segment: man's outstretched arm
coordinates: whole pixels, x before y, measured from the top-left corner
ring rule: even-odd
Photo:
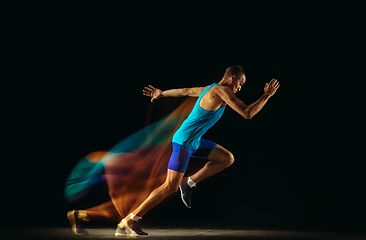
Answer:
[[[232,91],[225,89],[223,89],[217,93],[230,107],[241,115],[246,119],[250,119],[260,111],[264,106],[267,102],[270,97],[273,96],[279,87],[279,83],[276,79],[272,79],[269,84],[267,82],[264,88],[264,94],[256,101],[248,106],[243,103],[240,99],[236,98],[234,93]]]
[[[143,94],[146,96],[151,97],[151,102],[159,98],[166,97],[182,97],[186,96],[193,97],[198,97],[206,87],[183,88],[179,89],[172,89],[164,91],[162,91],[159,89],[152,87],[154,86],[149,85],[149,87],[145,87],[144,91],[143,89]]]

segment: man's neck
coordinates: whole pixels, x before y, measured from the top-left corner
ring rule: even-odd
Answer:
[[[223,78],[222,78],[218,84],[222,85],[223,86],[228,86],[228,82],[227,79]]]

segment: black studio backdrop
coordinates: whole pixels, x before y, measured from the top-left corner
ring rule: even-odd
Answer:
[[[17,225],[21,215],[33,220],[29,225],[44,225],[67,226],[66,207],[63,197],[63,184],[68,174],[80,158],[93,151],[107,150],[123,138],[144,127],[146,123],[156,121],[179,105],[180,100],[159,99],[153,107],[151,118],[148,122],[146,116],[150,102],[142,93],[143,87],[149,84],[162,89],[202,86],[219,81],[227,67],[234,64],[242,65],[247,74],[247,82],[237,96],[249,105],[262,95],[265,83],[276,77],[282,85],[260,113],[251,120],[245,120],[228,107],[220,121],[203,137],[221,144],[235,155],[235,163],[224,171],[200,183],[194,193],[192,209],[186,209],[176,193],[146,215],[143,222],[146,226],[218,226],[222,227],[351,230],[361,230],[364,209],[360,195],[361,183],[356,169],[357,161],[349,155],[347,139],[338,124],[336,106],[330,103],[327,93],[331,90],[332,70],[346,64],[341,52],[336,53],[326,43],[333,35],[323,34],[324,38],[319,38],[322,30],[299,17],[295,30],[285,18],[260,24],[258,18],[250,17],[239,21],[238,26],[246,32],[235,31],[234,37],[224,34],[227,29],[220,24],[206,28],[201,25],[195,28],[180,20],[172,26],[162,26],[163,20],[138,22],[136,18],[118,25],[115,20],[93,21],[83,15],[67,18],[57,18],[52,21],[37,20],[38,25],[22,22],[23,36],[32,36],[25,43],[15,42],[21,55],[22,74],[18,76],[17,96],[10,104],[14,119],[11,129],[17,129],[16,134],[12,134],[16,148],[22,150],[11,164],[8,179],[12,179],[9,189],[12,200],[6,203],[10,206],[9,225]],[[52,221],[43,221],[42,212],[53,213]],[[204,164],[194,159],[191,164]]]
[[[243,66],[248,75],[248,82],[238,95],[247,105],[261,96],[265,84],[273,77],[279,78],[281,86],[276,95],[271,99],[260,113],[251,120],[246,120],[232,110],[228,108],[222,118],[204,137],[216,142],[233,152],[235,159],[234,165],[215,176],[200,183],[193,196],[193,209],[186,209],[176,194],[145,216],[145,224],[161,226],[170,225],[223,225],[239,227],[332,228],[346,223],[342,220],[350,214],[345,207],[349,202],[348,188],[343,185],[352,174],[345,171],[337,158],[325,158],[323,154],[322,131],[328,131],[323,128],[317,130],[316,121],[309,115],[307,105],[303,105],[291,88],[293,85],[292,72],[272,71],[267,70],[267,64],[256,68],[253,63],[234,62]],[[143,63],[140,70],[124,69],[120,71],[108,72],[109,62],[96,65],[84,58],[86,62],[69,75],[73,76],[78,75],[83,77],[60,80],[60,85],[37,110],[37,117],[31,125],[36,128],[37,155],[36,162],[28,162],[31,171],[26,171],[28,182],[31,186],[25,190],[27,195],[34,195],[38,198],[27,199],[27,205],[32,216],[38,208],[51,209],[56,212],[58,217],[52,224],[66,224],[65,211],[65,204],[62,199],[64,180],[71,169],[81,157],[92,151],[107,150],[120,140],[145,126],[149,100],[141,94],[143,87],[150,84],[162,89],[199,86],[220,79],[228,64],[211,62],[212,74],[208,58],[204,67],[199,63],[186,63],[176,62],[172,64],[163,61]],[[174,105],[166,99],[161,99],[153,106],[152,123],[174,109],[180,102],[174,98]],[[155,71],[147,71],[143,68],[155,68]],[[339,173],[343,176],[342,180],[338,179]],[[164,70],[159,69],[162,63]],[[274,68],[272,64],[268,68]]]

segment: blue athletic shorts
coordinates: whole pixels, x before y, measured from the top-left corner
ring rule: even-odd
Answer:
[[[167,168],[178,172],[185,173],[186,170],[191,156],[192,157],[203,159],[207,159],[208,156],[212,150],[217,144],[213,142],[203,139],[201,139],[200,145],[198,149],[196,151],[174,142],[172,142],[173,147],[173,151]]]

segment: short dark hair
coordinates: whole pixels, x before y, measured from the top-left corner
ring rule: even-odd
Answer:
[[[228,67],[225,72],[224,77],[227,78],[233,75],[235,76],[235,79],[239,79],[243,76],[241,75],[246,75],[246,74],[242,68],[238,65],[233,65],[229,67]]]

